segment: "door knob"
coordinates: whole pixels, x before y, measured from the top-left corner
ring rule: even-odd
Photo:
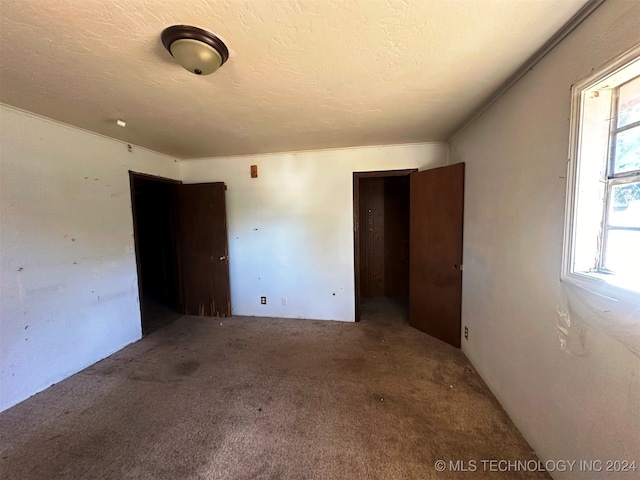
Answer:
[[[228,258],[226,257],[228,256],[220,256],[219,260],[222,261]]]

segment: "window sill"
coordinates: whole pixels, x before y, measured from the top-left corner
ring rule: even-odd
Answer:
[[[633,302],[640,303],[640,278],[623,277],[616,275],[593,272],[574,272],[563,275],[561,280],[582,288],[602,297],[607,297],[614,301]]]

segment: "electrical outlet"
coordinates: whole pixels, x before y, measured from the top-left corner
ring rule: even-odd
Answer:
[[[464,336],[467,341],[468,339],[468,328],[466,325],[464,328]]]
[[[262,305],[266,305],[267,303],[267,298],[266,296],[262,296],[261,299],[261,303]]]
[[[283,296],[281,300],[282,302],[282,306],[287,306],[287,299],[284,297]]]

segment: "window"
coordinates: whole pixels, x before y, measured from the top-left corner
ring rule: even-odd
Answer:
[[[565,247],[564,277],[578,276],[582,279],[640,292],[640,45],[572,88],[573,101]]]

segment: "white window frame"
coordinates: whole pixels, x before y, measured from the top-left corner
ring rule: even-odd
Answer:
[[[568,164],[563,257],[561,280],[578,284],[594,292],[615,298],[630,295],[636,297],[640,292],[636,291],[636,287],[620,282],[619,278],[606,272],[603,267],[605,247],[603,240],[599,249],[596,269],[589,271],[574,271],[576,244],[576,220],[578,204],[578,184],[582,151],[583,115],[585,93],[600,85],[611,83],[615,86],[612,90],[612,95],[625,83],[640,73],[640,43],[579,82],[572,87],[571,94],[572,98],[571,107],[569,146],[569,160]],[[636,171],[628,174],[610,175],[613,149],[612,138],[614,127],[608,131],[606,167],[601,179],[605,184],[601,232],[608,228],[607,216],[611,185],[636,181],[639,175]],[[612,96],[610,108],[613,113],[617,103],[617,98]],[[606,238],[605,234],[600,238]]]

